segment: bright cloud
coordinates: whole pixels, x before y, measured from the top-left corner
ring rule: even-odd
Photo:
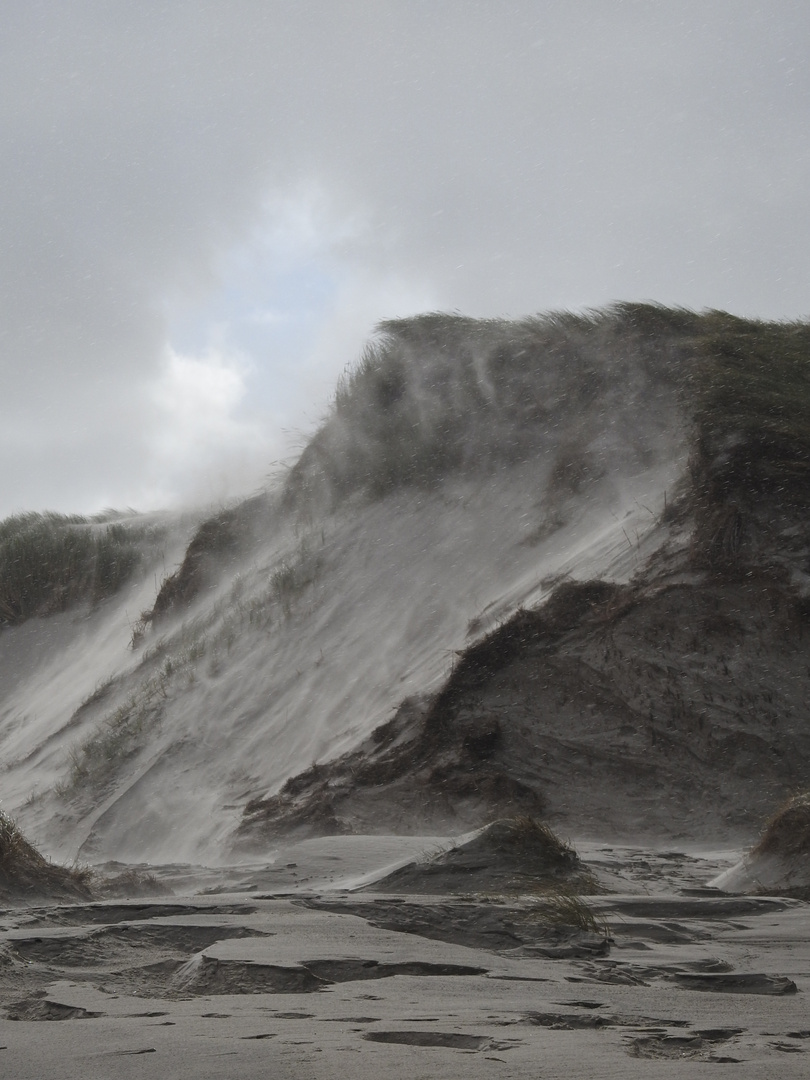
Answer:
[[[246,406],[247,385],[250,367],[244,357],[213,347],[201,356],[184,355],[168,347],[164,369],[150,391],[154,408],[154,429],[148,441],[150,487],[159,502],[175,502],[182,496],[191,496],[207,501],[223,499],[247,486],[258,484],[269,470],[274,448],[272,434]]]

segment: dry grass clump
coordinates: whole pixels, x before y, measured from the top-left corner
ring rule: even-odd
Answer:
[[[0,896],[4,900],[50,897],[85,899],[90,898],[89,873],[81,869],[72,869],[56,866],[48,860],[28,842],[15,822],[4,812],[0,810]]]
[[[522,815],[494,823],[489,829],[495,830],[508,846],[522,855],[548,868],[563,869],[572,868],[579,865],[579,857],[573,848],[555,834],[547,824],[533,817],[526,815]]]
[[[553,927],[578,930],[587,933],[592,933],[605,938],[609,938],[609,929],[606,921],[598,922],[593,911],[577,893],[560,890],[553,890],[540,895],[530,911],[529,918]]]
[[[597,883],[590,872],[583,866],[575,849],[555,834],[548,825],[534,817],[523,815],[493,823],[487,831],[488,841],[498,843],[503,854],[507,856],[515,871],[510,886],[515,891],[540,896],[549,921],[554,921],[555,912],[561,922],[569,919],[569,925],[578,926],[582,920],[585,907],[580,910],[578,892],[599,892]]]
[[[802,854],[810,854],[810,792],[801,792],[788,799],[767,822],[759,841],[752,851],[752,855],[777,854],[783,856],[794,856]]]
[[[0,875],[10,877],[21,867],[39,867],[46,864],[44,857],[30,844],[26,840],[14,821],[0,810]]]
[[[104,899],[121,899],[173,895],[172,889],[158,879],[154,874],[130,867],[117,874],[110,876],[97,876],[94,880],[95,892]]]

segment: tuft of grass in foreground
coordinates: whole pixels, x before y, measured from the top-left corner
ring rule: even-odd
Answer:
[[[583,866],[575,849],[559,837],[545,822],[526,814],[494,823],[502,850],[509,851],[519,870],[512,882],[512,887],[516,892],[542,896],[550,922],[555,909],[560,918],[577,915],[579,903],[578,893],[584,891],[592,893],[598,891],[597,883],[590,872]]]
[[[0,810],[0,896],[4,899],[20,899],[50,896],[86,899],[90,897],[89,873],[82,869],[72,869],[56,866],[47,860],[24,836],[12,818]]]
[[[172,889],[157,878],[154,874],[132,867],[124,868],[120,873],[110,875],[94,874],[92,880],[94,892],[105,899],[130,898],[173,895]]]
[[[591,909],[578,893],[555,889],[538,895],[529,912],[530,919],[552,927],[578,930],[582,932],[595,934],[607,939],[611,935],[606,921],[599,922]]]

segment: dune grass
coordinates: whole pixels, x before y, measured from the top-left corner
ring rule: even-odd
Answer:
[[[752,457],[787,478],[798,473],[805,480],[810,461],[810,324],[744,320],[720,311],[697,312],[653,304],[626,303],[583,313],[557,312],[520,320],[474,319],[438,312],[382,322],[358,361],[339,381],[331,413],[289,474],[287,500],[300,503],[326,492],[332,504],[356,491],[376,499],[401,486],[428,486],[457,471],[523,460],[556,445],[567,421],[595,410],[594,417],[622,408],[626,399],[643,403],[666,385],[676,394],[693,431],[698,454],[713,458],[733,444],[755,449]],[[732,471],[745,472],[746,453],[737,453]],[[573,480],[576,487],[586,470],[584,457]]]
[[[699,409],[698,416],[701,426],[715,432],[720,439],[731,433],[742,432],[756,438],[769,438],[786,445],[810,449],[810,323],[779,323],[740,319],[720,312],[705,315],[701,327],[701,362],[698,368]]]
[[[87,899],[90,895],[90,873],[82,868],[68,868],[56,866],[49,861],[28,841],[12,818],[0,809],[0,898],[13,900],[44,897],[75,898]]]
[[[146,550],[160,541],[163,533],[158,527],[121,522],[104,522],[79,516],[50,513],[27,513],[13,516],[0,522],[0,623],[16,625],[33,616],[56,614],[80,603],[96,604],[118,591],[131,577],[142,561]]]
[[[565,415],[575,415],[639,381],[678,388],[684,407],[704,433],[718,434],[729,429],[763,430],[793,440],[808,437],[806,416],[793,391],[800,384],[806,400],[808,327],[803,324],[766,323],[738,319],[720,312],[698,313],[651,304],[620,304],[598,312],[554,313],[516,321],[472,319],[438,312],[382,322],[358,361],[339,381],[331,414],[291,472],[288,489],[292,497],[321,480],[339,497],[358,490],[377,498],[400,485],[429,485],[447,474],[472,465],[519,460],[536,450]]]
[[[568,868],[578,865],[579,859],[574,849],[554,833],[546,823],[530,815],[520,815],[503,821],[504,831],[503,839],[505,843],[544,868]]]
[[[794,795],[783,804],[766,823],[758,843],[752,850],[751,855],[776,854],[787,857],[810,854],[810,791],[804,791]]]
[[[611,935],[607,921],[599,921],[591,908],[577,892],[558,889],[553,889],[537,894],[527,915],[530,919],[555,928],[578,931],[595,934],[606,939]]]

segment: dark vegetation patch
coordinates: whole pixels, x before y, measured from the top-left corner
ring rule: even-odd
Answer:
[[[132,576],[148,555],[156,550],[164,535],[162,527],[123,521],[108,521],[50,513],[24,513],[0,521],[0,624],[17,625],[32,617],[56,614],[79,604],[96,604],[116,593]]]
[[[564,582],[556,588],[543,606],[536,610],[520,610],[505,623],[465,650],[460,656],[449,678],[432,703],[426,719],[427,736],[443,741],[448,722],[453,712],[453,703],[463,695],[473,694],[498,672],[531,648],[547,648],[597,610],[604,616],[631,602],[628,590],[623,587],[599,581],[584,582]],[[493,738],[491,742],[493,751],[498,741]],[[468,748],[476,744],[467,742]]]
[[[738,319],[720,312],[706,317],[693,384],[689,385],[689,405],[695,424],[690,472],[691,485],[690,500],[695,519],[694,547],[695,561],[715,572],[744,572],[751,561],[762,561],[792,531],[790,548],[807,541],[808,512],[810,508],[810,325],[769,323]]]
[[[767,822],[760,839],[750,854],[757,856],[772,854],[787,858],[810,855],[810,792],[805,791],[790,797]]]

